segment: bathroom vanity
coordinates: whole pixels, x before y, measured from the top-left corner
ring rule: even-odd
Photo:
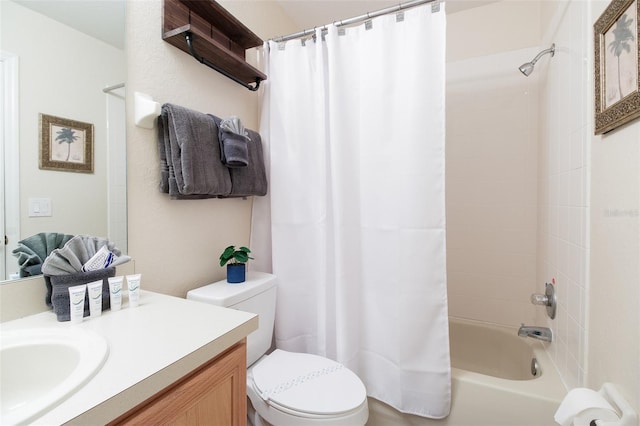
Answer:
[[[108,355],[102,366],[78,389],[29,422],[35,424],[150,424],[180,422],[186,419],[193,423],[198,416],[205,419],[199,423],[232,425],[243,423],[246,415],[246,336],[258,327],[258,317],[254,314],[218,307],[174,297],[142,291],[138,308],[129,308],[126,296],[121,311],[106,311],[98,318],[85,317],[81,324],[75,325],[68,322],[57,322],[54,312],[45,312],[0,324],[1,334],[17,330],[40,329],[68,329],[78,327],[90,333],[102,336],[108,343]]]

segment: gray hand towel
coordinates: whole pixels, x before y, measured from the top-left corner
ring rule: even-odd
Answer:
[[[237,168],[246,167],[249,161],[248,146],[248,137],[239,117],[233,116],[229,118],[221,120],[218,125],[219,133],[218,135],[221,153],[221,160],[223,164],[230,168]]]
[[[165,149],[168,164],[173,165],[169,168],[169,193],[172,198],[207,198],[228,195],[231,191],[231,181],[228,169],[220,162],[220,149],[218,139],[218,130],[212,118],[205,114],[172,104],[165,104],[162,108],[162,115],[166,114],[168,128],[169,150]]]
[[[167,160],[167,152],[170,152],[170,147],[167,147],[169,141],[168,124],[168,115],[163,113],[157,120],[158,126],[157,146],[160,160],[160,183],[159,188],[162,193],[169,193],[169,181],[170,167],[173,167]]]
[[[263,196],[267,194],[268,188],[261,137],[257,132],[247,129],[249,135],[248,150],[248,155],[249,165],[245,168],[238,168],[230,169],[232,186],[231,196],[239,197],[248,196]]]
[[[231,177],[232,187],[229,197],[263,196],[267,194],[268,188],[262,143],[259,133],[249,129],[245,129],[249,139],[247,144],[248,150],[248,166],[244,168],[229,168]],[[222,120],[217,117],[213,116],[216,124],[220,125]]]
[[[17,259],[20,270],[20,276],[25,277],[37,275],[41,275],[41,271],[42,265],[47,256],[54,250],[64,246],[74,235],[59,233],[39,233],[19,241],[17,248],[11,252]]]

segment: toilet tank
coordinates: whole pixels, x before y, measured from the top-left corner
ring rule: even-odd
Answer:
[[[245,282],[231,285],[224,280],[191,290],[187,294],[187,299],[258,314],[259,327],[247,337],[247,366],[252,364],[268,351],[271,345],[275,317],[276,297],[276,276],[267,273],[251,271],[247,273]]]

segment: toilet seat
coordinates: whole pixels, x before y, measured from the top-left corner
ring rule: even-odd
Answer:
[[[260,360],[249,369],[247,377],[248,384],[247,389],[249,397],[258,413],[267,420],[275,424],[296,424],[304,420],[312,424],[316,423],[329,424],[364,424],[368,417],[368,407],[365,386],[355,374],[341,364],[323,357],[315,355],[277,350]],[[347,418],[350,423],[344,423]]]

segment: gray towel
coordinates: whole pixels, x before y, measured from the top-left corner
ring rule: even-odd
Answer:
[[[217,123],[219,131],[218,135],[221,154],[221,160],[224,165],[230,168],[239,168],[246,167],[249,161],[248,146],[249,137],[247,135],[243,125],[238,117],[232,116]]]
[[[229,168],[231,177],[232,187],[229,197],[262,196],[266,195],[268,188],[261,137],[258,133],[250,129],[246,129],[249,139],[247,144],[248,150],[248,166],[244,168]],[[217,125],[221,122],[220,118],[213,116]]]
[[[68,287],[89,283],[100,280],[103,280],[102,295],[102,307],[103,311],[110,308],[110,302],[108,278],[115,276],[116,268],[108,268],[95,271],[86,272],[82,272],[75,274],[52,276],[45,275],[45,282],[47,286],[47,306],[52,307],[58,321],[70,321],[70,299],[68,291]],[[89,300],[88,295],[85,295],[84,316],[89,316]]]
[[[168,126],[168,114],[163,114],[157,119],[158,127],[158,133],[157,144],[160,160],[160,192],[169,194],[169,183],[170,167],[172,170],[172,166],[167,159],[167,152],[170,148],[166,147],[169,141]]]
[[[33,276],[42,274],[41,269],[43,263],[49,254],[54,250],[64,246],[69,240],[73,238],[73,235],[60,233],[39,233],[22,240],[18,242],[18,247],[11,252],[17,259],[20,270],[20,276],[23,277]]]
[[[220,149],[218,139],[218,130],[212,118],[205,114],[172,104],[164,104],[162,108],[162,115],[166,117],[166,124],[168,131],[163,131],[163,135],[168,134],[168,149],[165,141],[165,153],[168,166],[168,183],[170,196],[177,199],[188,198],[208,198],[228,195],[231,191],[231,181],[228,169],[220,161]]]
[[[42,266],[42,272],[46,275],[55,276],[73,274],[82,271],[82,266],[104,246],[105,246],[117,256],[121,256],[121,251],[116,247],[114,243],[104,238],[85,235],[78,235],[69,240],[62,248],[53,250],[45,260]]]

